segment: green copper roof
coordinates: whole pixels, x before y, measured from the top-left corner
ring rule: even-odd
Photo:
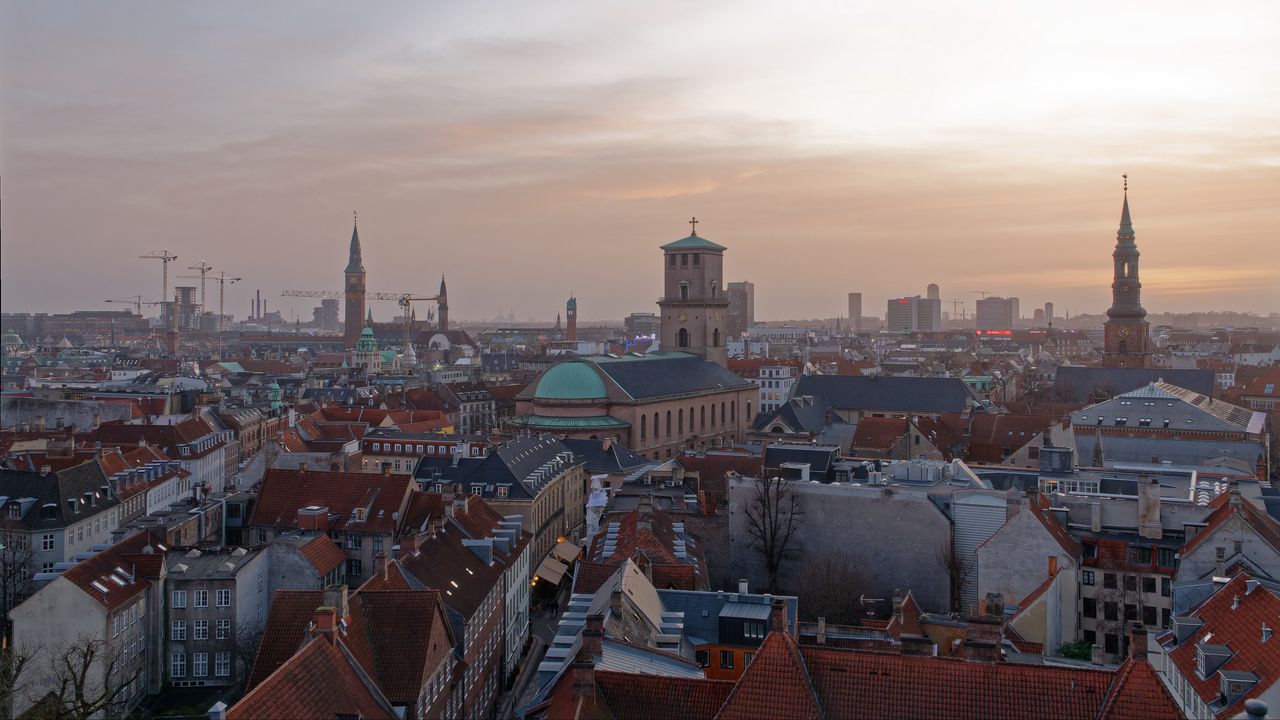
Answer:
[[[570,297],[567,302],[567,309],[576,309],[577,305],[576,298],[574,297]]]
[[[534,428],[561,429],[577,429],[618,428],[629,427],[628,423],[611,416],[571,417],[560,417],[536,416],[518,418],[512,422],[518,425]]]
[[[604,382],[589,363],[578,361],[566,361],[554,365],[546,371],[538,381],[535,390],[534,397],[540,399],[563,400],[584,400],[606,398],[607,392]]]
[[[727,249],[725,247],[694,234],[689,236],[661,246],[662,250],[698,250],[723,251]]]

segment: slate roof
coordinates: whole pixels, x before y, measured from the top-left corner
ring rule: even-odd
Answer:
[[[605,356],[592,356],[584,359],[590,361],[632,399],[647,399],[754,387],[752,383],[739,377],[722,366],[690,354],[678,352],[659,352],[642,355],[624,355],[616,358]]]
[[[0,506],[13,502],[27,500],[20,504],[20,518],[10,518],[8,508],[3,508],[6,524],[15,521],[31,531],[62,528],[99,514],[119,504],[119,497],[114,492],[114,484],[109,482],[99,462],[92,457],[62,470],[53,471],[43,477],[39,472],[0,469],[0,496],[7,499]],[[44,505],[56,505],[56,510],[50,509],[52,517],[45,517]],[[102,485],[113,485],[113,491],[110,494],[103,494]],[[85,501],[85,493],[91,493],[96,501]],[[73,511],[67,501],[73,499],[76,501]]]
[[[772,469],[781,467],[785,463],[810,463],[810,474],[817,474],[819,479],[827,473],[837,458],[839,448],[835,446],[782,443],[777,443],[767,446],[764,451],[763,467]]]
[[[805,375],[794,385],[793,396],[807,395],[825,398],[834,408],[864,411],[879,411],[921,413],[963,412],[973,399],[963,381],[957,378],[937,378],[878,376]]]
[[[619,443],[610,441],[608,450],[604,448],[605,442],[600,440],[567,438],[560,441],[585,463],[586,471],[594,474],[601,473],[624,474],[649,464],[648,459],[633,452]]]
[[[845,422],[832,408],[824,396],[796,396],[769,413],[758,415],[753,424],[753,430],[764,430],[776,422],[781,422],[793,432],[806,432],[812,434],[820,433],[826,426],[829,418],[832,423]]]
[[[696,591],[658,588],[657,593],[667,611],[684,613],[684,630],[686,634],[711,643],[719,643],[719,616],[724,607],[732,603],[743,604],[757,604],[762,610],[767,619],[772,599],[781,599],[785,601],[789,632],[796,633],[798,600],[795,596]]]
[[[1054,386],[1056,400],[1070,402],[1085,402],[1097,395],[1111,397],[1134,390],[1161,379],[1177,386],[1208,395],[1214,392],[1215,374],[1210,370],[1173,369],[1163,368],[1116,368],[1061,366],[1056,371]]]

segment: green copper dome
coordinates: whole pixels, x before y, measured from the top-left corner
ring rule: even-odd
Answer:
[[[661,250],[670,251],[700,250],[715,251],[723,251],[727,249],[723,246],[694,234],[661,246]]]
[[[366,326],[363,330],[360,338],[356,344],[356,350],[362,352],[372,352],[377,350],[376,340],[372,328]]]
[[[578,361],[567,361],[555,365],[548,369],[537,382],[534,395],[535,399],[562,400],[581,400],[602,399],[608,395],[604,382],[589,363]]]

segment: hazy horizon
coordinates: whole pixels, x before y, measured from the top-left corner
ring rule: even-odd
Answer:
[[[451,317],[482,321],[514,307],[517,318],[554,318],[572,291],[584,322],[655,311],[661,272],[659,245],[688,234],[688,217],[699,217],[698,233],[726,246],[726,281],[754,281],[760,320],[844,315],[847,292],[863,292],[865,314],[882,316],[887,297],[920,294],[931,281],[973,313],[975,289],[1020,298],[1023,315],[1051,300],[1059,313],[1100,313],[1109,303],[1110,263],[1126,171],[1142,267],[1143,303],[1150,312],[1280,311],[1280,82],[1280,3],[1244,2],[1225,12],[1199,4],[1031,6],[1018,2],[784,5],[769,3],[485,3],[454,5],[285,2],[266,5],[117,2],[108,4],[6,4],[0,8],[0,165],[4,183],[1,302],[7,312],[111,308],[102,299],[160,295],[160,263],[135,258],[163,247],[176,254],[169,287],[202,260],[245,279],[228,290],[227,311],[244,318],[255,288],[276,308],[308,319],[315,300],[279,298],[280,289],[340,289],[353,210],[358,210],[370,290],[433,293],[442,272],[448,276]],[[375,318],[389,320],[397,308],[374,302]]]

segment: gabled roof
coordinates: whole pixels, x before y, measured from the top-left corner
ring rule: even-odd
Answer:
[[[400,720],[385,696],[371,688],[371,681],[348,652],[340,645],[321,638],[307,640],[306,645],[283,666],[264,679],[227,711],[226,720],[244,720],[268,718],[312,718],[357,717],[363,720]]]
[[[651,676],[596,670],[595,675],[596,685],[607,701],[608,708],[616,720],[652,720],[655,708],[660,708],[667,717],[689,720],[711,720],[725,701],[734,686],[733,681]]]
[[[118,543],[89,557],[62,573],[61,577],[70,582],[101,605],[109,612],[129,602],[151,586],[145,578],[147,574],[138,571],[133,555],[155,555],[162,558],[167,548],[149,532],[141,531]]]
[[[869,450],[889,451],[908,431],[908,425],[909,421],[905,418],[888,418],[866,417],[858,421],[851,443],[851,450],[855,452]]]
[[[792,432],[805,432],[818,435],[829,422],[844,422],[842,418],[833,410],[825,397],[800,396],[792,398],[771,412],[758,416],[753,424],[753,430],[762,431],[777,423],[781,423]]]
[[[1141,661],[1131,657],[1125,661],[1117,671],[1107,693],[1106,701],[1097,716],[1097,720],[1147,720],[1151,718],[1176,718],[1181,714],[1176,701],[1171,697],[1149,662]]]
[[[329,572],[343,563],[346,558],[345,553],[325,533],[318,533],[307,542],[298,548],[305,558],[314,566],[322,578]]]
[[[394,534],[398,531],[404,502],[415,481],[409,475],[299,470],[273,468],[268,470],[261,484],[250,525],[284,530],[298,528],[298,509],[310,506],[324,507],[338,516],[330,529],[338,530]],[[368,508],[364,521],[357,520],[355,510],[358,506]]]
[[[1234,518],[1238,520],[1253,531],[1262,540],[1270,545],[1273,550],[1280,552],[1280,524],[1263,510],[1259,508],[1252,502],[1243,499],[1239,494],[1238,486],[1233,485],[1230,490],[1214,499],[1217,506],[1206,519],[1206,526],[1182,546],[1181,553],[1185,555],[1207,541],[1221,528]]]
[[[295,654],[306,635],[306,631],[315,614],[315,610],[324,603],[324,592],[319,590],[277,590],[271,602],[260,642],[247,683],[248,688],[253,689],[271,675]]]
[[[350,621],[343,639],[361,665],[378,683],[385,696],[396,705],[415,703],[424,680],[423,673],[428,670],[428,659],[452,652],[446,629],[448,625],[438,592],[431,590],[358,591],[350,599]]]
[[[716,716],[717,720],[759,720],[763,713],[778,720],[816,720],[825,716],[814,691],[805,661],[795,640],[784,632],[771,632],[760,647],[754,659],[745,670]]]

